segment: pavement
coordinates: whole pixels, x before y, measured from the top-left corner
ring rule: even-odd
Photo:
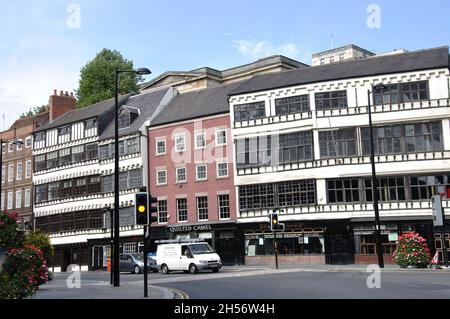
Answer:
[[[337,277],[332,277],[336,284],[342,287],[340,280],[341,276],[347,274],[350,281],[371,274],[373,270],[368,269],[366,265],[280,265],[277,271],[274,266],[226,266],[218,273],[205,272],[194,275],[177,272],[166,275],[159,273],[148,273],[148,299],[175,299],[202,298],[203,291],[196,289],[201,287],[206,288],[220,284],[224,287],[223,292],[230,291],[231,285],[238,287],[242,283],[263,285],[266,279],[277,283],[276,278],[286,278],[286,287],[297,278],[302,278],[302,281],[318,278],[314,281],[319,285],[319,281],[334,273]],[[111,287],[110,282],[110,274],[102,271],[95,272],[67,273],[54,273],[54,280],[40,287],[33,299],[143,299],[143,275],[138,275],[122,273],[120,279],[120,287]],[[396,265],[387,265],[380,271],[386,275],[392,276],[397,280],[400,276],[413,278],[419,276],[425,276],[423,280],[424,284],[432,280],[439,282],[442,275],[446,278],[450,274],[450,270],[436,269],[403,269]],[[298,288],[292,287],[292,291],[302,295]],[[227,298],[224,294],[218,293],[219,298]],[[212,294],[204,298],[215,298]],[[236,296],[234,292],[229,296]],[[279,292],[284,295],[283,290]]]

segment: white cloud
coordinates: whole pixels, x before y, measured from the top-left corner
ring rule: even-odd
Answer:
[[[284,55],[293,58],[297,58],[300,51],[299,46],[295,43],[286,43],[279,45],[274,45],[268,42],[264,41],[254,42],[256,41],[242,40],[233,41],[235,46],[242,55],[249,57],[253,59],[257,59],[268,56],[273,55]]]

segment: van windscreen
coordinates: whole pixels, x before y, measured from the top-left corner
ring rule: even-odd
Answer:
[[[213,253],[214,252],[210,246],[208,245],[210,244],[192,244],[194,245],[189,245],[189,246],[191,250],[194,255],[203,254]]]

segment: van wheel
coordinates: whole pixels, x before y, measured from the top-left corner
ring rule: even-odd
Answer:
[[[134,273],[136,274],[140,274],[141,272],[140,267],[136,265],[134,268]]]
[[[198,270],[195,264],[190,264],[189,267],[189,272],[192,274],[196,274]]]
[[[169,269],[167,265],[165,264],[164,263],[161,267],[162,273],[165,274],[169,274]]]

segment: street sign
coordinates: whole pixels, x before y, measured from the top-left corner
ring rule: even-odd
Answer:
[[[439,196],[433,196],[432,199],[433,222],[433,224],[435,227],[444,225],[443,213],[441,196],[437,195]]]

